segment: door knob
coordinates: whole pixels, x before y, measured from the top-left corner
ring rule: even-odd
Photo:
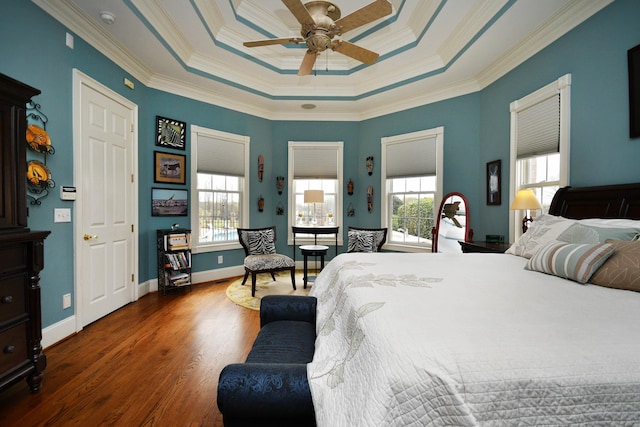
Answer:
[[[83,237],[85,241],[95,239],[99,236],[95,235],[92,235],[85,233]]]

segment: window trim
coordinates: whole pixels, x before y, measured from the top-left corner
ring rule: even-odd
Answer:
[[[559,141],[560,164],[559,187],[569,186],[570,168],[570,132],[571,74],[566,74],[549,84],[510,104],[510,170],[509,205],[511,205],[517,191],[517,123],[518,113],[556,94],[560,94],[560,115],[559,120],[560,124]],[[509,241],[513,242],[521,233],[521,220],[515,217],[520,216],[519,211],[510,211],[509,218]]]
[[[200,135],[236,143],[244,144],[244,168],[243,187],[241,191],[241,227],[245,227],[250,223],[249,218],[249,177],[250,137],[211,129],[195,125],[190,125],[191,160],[191,172],[190,176],[191,180],[190,212],[192,233],[199,232],[198,212],[193,211],[199,209],[199,204],[197,183],[198,137]],[[238,249],[242,248],[239,242],[210,243],[198,245],[195,238],[193,239],[192,248],[192,253],[202,253]]]
[[[392,233],[392,222],[389,216],[389,192],[387,187],[386,150],[387,145],[413,142],[420,139],[436,138],[436,192],[434,196],[434,208],[439,207],[443,196],[443,170],[444,158],[443,154],[444,138],[444,126],[403,134],[381,138],[381,227],[388,227],[388,233]],[[396,243],[392,243],[389,236],[382,249],[406,252],[423,252],[431,247]]]
[[[290,208],[287,217],[287,237],[288,245],[293,245],[293,239],[292,226],[296,225],[295,210],[290,207],[295,207],[295,196],[293,191],[294,169],[294,157],[293,153],[296,148],[301,148],[312,149],[316,148],[323,149],[331,148],[336,150],[337,158],[337,166],[336,204],[334,218],[334,225],[343,228],[344,224],[343,208],[344,190],[343,168],[344,154],[343,141],[329,141],[323,142],[315,141],[311,142],[307,141],[288,141],[288,178],[287,182],[288,194],[288,205]],[[335,235],[317,235],[317,242],[326,241],[335,246]],[[296,237],[296,244],[313,243],[315,239],[309,238]],[[343,246],[343,232],[338,232],[338,246]],[[328,179],[320,176],[318,179]]]

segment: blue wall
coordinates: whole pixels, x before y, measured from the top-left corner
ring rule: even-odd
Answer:
[[[567,74],[572,73],[571,150],[571,185],[640,182],[637,162],[640,157],[640,140],[629,140],[626,50],[640,43],[640,0],[617,0],[611,5],[482,91],[360,122],[327,122],[271,121],[145,87],[76,36],[73,51],[65,46],[66,28],[29,1],[3,2],[0,24],[0,72],[43,90],[36,99],[49,119],[47,127],[57,152],[47,160],[57,185],[50,196],[43,199],[41,206],[30,206],[29,227],[53,231],[45,244],[46,267],[42,274],[43,327],[49,326],[72,315],[72,310],[61,310],[62,294],[73,293],[73,224],[53,222],[53,208],[74,206],[73,202],[62,202],[57,193],[60,185],[74,185],[73,164],[72,69],[76,68],[139,105],[139,182],[140,284],[155,277],[155,229],[169,227],[176,219],[151,217],[149,209],[153,179],[154,128],[156,115],[167,116],[201,126],[250,136],[252,164],[260,153],[265,157],[264,181],[258,184],[256,168],[251,167],[251,226],[274,224],[281,230],[286,229],[286,216],[275,216],[275,206],[280,202],[286,206],[286,194],[277,195],[274,176],[287,174],[286,151],[288,141],[344,141],[344,177],[356,183],[354,196],[345,195],[344,208],[353,203],[356,217],[344,217],[345,225],[378,226],[380,194],[376,194],[373,214],[367,214],[365,192],[368,185],[380,189],[380,138],[444,125],[445,147],[444,191],[459,191],[468,196],[472,225],[478,237],[487,233],[508,234],[508,205],[485,206],[485,162],[501,159],[503,166],[502,192],[507,195],[509,167],[509,103]],[[215,257],[219,254],[207,253],[194,256],[194,271],[216,268]],[[225,266],[242,264],[242,252],[225,251]],[[372,176],[366,174],[364,159],[372,154],[377,163]],[[267,203],[264,212],[258,213],[256,200],[262,193]],[[136,89],[131,91],[122,84],[125,77],[134,81]],[[280,233],[279,250],[292,252]]]

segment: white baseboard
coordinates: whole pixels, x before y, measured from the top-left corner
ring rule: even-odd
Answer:
[[[76,333],[76,316],[73,315],[47,327],[42,330],[42,347],[46,349],[48,347]]]
[[[205,271],[192,273],[192,283],[196,284],[224,279],[237,276],[244,276],[244,266],[233,266],[229,267]]]

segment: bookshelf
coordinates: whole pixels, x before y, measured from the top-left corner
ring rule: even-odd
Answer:
[[[187,288],[191,291],[191,232],[187,229],[166,229],[157,231],[158,265],[158,290],[163,292],[165,295],[167,291]]]

